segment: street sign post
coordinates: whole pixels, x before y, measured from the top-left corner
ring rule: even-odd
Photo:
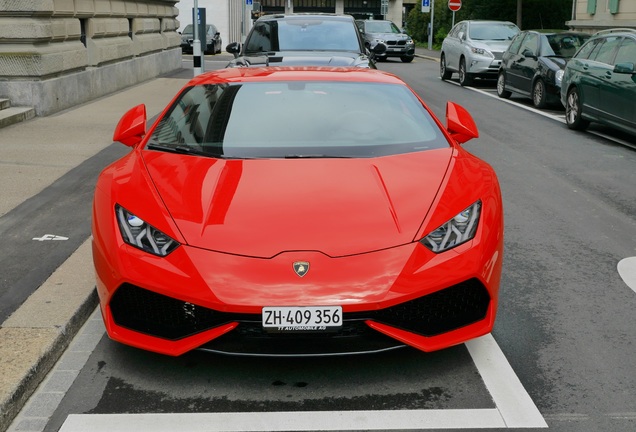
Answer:
[[[462,4],[461,0],[449,0],[448,5],[449,9],[454,12],[460,10]]]
[[[462,4],[461,0],[448,0],[448,5],[449,9],[453,12],[452,19],[452,23],[451,28],[454,27],[455,23],[455,12],[459,10],[460,9]]]

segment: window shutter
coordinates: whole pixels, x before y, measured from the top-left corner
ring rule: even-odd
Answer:
[[[609,0],[609,9],[611,14],[615,14],[618,13],[619,5],[619,0]]]
[[[592,15],[595,14],[596,10],[596,6],[597,0],[588,0],[587,5],[587,13]]]

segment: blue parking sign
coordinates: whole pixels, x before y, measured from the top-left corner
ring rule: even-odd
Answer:
[[[253,0],[246,0],[246,5],[251,5],[253,4]]]
[[[421,12],[424,13],[429,13],[430,11],[430,4],[431,0],[421,0]]]

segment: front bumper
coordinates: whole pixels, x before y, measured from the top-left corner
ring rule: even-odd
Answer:
[[[475,56],[466,58],[466,68],[468,73],[477,76],[484,76],[497,77],[501,64],[502,53],[493,53],[495,57],[487,56]]]
[[[101,309],[109,336],[114,340],[140,348],[169,355],[179,355],[196,348],[219,352],[256,355],[323,355],[381,351],[407,345],[426,351],[442,349],[490,332],[495,322],[501,268],[502,242],[484,238],[478,233],[474,240],[442,254],[434,254],[418,243],[365,254],[340,258],[330,258],[317,252],[285,252],[267,260],[223,254],[182,245],[165,258],[154,257],[119,242],[113,249],[102,243],[100,236],[94,236],[93,251]],[[268,334],[260,327],[262,306],[305,306],[342,305],[344,324],[337,333],[285,334]],[[312,264],[311,272],[301,279],[291,271],[291,262],[308,259]]]
[[[385,53],[377,57],[385,58],[388,57],[413,57],[415,54],[415,44],[406,44],[405,41],[384,41],[387,48]]]

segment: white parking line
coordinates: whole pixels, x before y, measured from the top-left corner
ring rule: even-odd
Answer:
[[[496,406],[492,409],[407,410],[275,412],[149,414],[102,414],[98,415],[74,414],[68,416],[59,432],[146,432],[173,432],[183,430],[190,432],[243,431],[308,431],[393,430],[460,429],[502,428],[546,428],[547,424],[527,393],[492,336],[488,334],[465,344]]]
[[[482,94],[492,98],[498,99],[503,102],[513,105],[519,108],[527,110],[561,123],[566,124],[564,114],[554,114],[547,112],[515,102],[516,101],[501,98],[495,93],[472,87],[465,87],[468,89]],[[604,132],[593,130],[587,130],[586,132],[628,147],[636,149],[636,145],[623,139],[603,133]],[[457,86],[461,86],[458,82],[452,81],[446,81],[446,82]]]
[[[622,260],[618,263],[617,268],[619,274],[623,280],[627,285],[630,288],[636,293],[636,257],[630,257]]]

